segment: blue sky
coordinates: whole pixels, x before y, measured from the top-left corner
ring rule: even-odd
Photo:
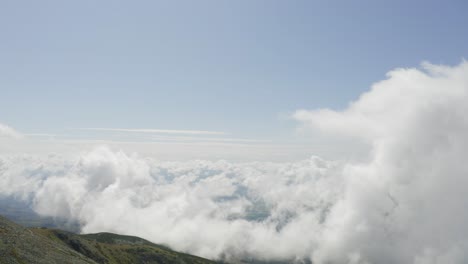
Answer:
[[[294,136],[296,123],[286,117],[298,109],[332,108],[341,109],[369,88],[371,84],[385,78],[385,73],[397,67],[416,67],[423,61],[451,65],[459,63],[468,54],[468,4],[464,1],[191,1],[10,1],[0,2],[0,121],[24,133],[80,134],[103,131],[76,131],[69,128],[111,128],[220,131],[237,138],[287,140]]]

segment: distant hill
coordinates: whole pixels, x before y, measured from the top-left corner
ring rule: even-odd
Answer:
[[[152,263],[165,264],[174,263],[213,264],[217,262],[195,256],[174,251],[166,247],[154,244],[146,240],[137,237],[120,235],[109,233],[101,233],[95,234],[79,235],[69,232],[56,229],[40,228],[27,228],[12,222],[5,218],[0,216],[0,262],[8,264],[25,263],[72,263],[76,264],[87,263],[106,263],[110,264],[117,263],[121,264],[134,263]]]

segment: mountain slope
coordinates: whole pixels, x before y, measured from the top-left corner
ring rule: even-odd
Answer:
[[[84,263],[96,263],[96,262],[74,250],[68,246],[55,240],[49,239],[32,231],[32,229],[25,228],[10,221],[0,216],[0,258],[2,263],[75,263],[79,264]]]
[[[180,263],[211,264],[216,262],[194,256],[173,251],[166,247],[158,245],[137,237],[119,235],[108,233],[100,233],[96,234],[80,235],[60,230],[41,228],[26,228],[16,224],[0,216],[0,263],[75,263],[79,264],[84,263],[106,263],[110,264],[117,263],[121,264],[132,263]]]

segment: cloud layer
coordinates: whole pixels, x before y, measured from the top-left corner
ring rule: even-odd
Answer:
[[[155,242],[168,244],[176,249],[211,258],[224,258],[228,259],[251,257],[266,259],[290,259],[307,257],[317,243],[317,236],[330,207],[341,194],[340,167],[339,163],[327,162],[316,157],[295,163],[247,163],[235,164],[224,161],[159,162],[127,155],[122,152],[114,152],[103,146],[72,160],[64,160],[60,157],[36,158],[15,157],[3,158],[0,162],[0,172],[2,176],[0,183],[0,193],[14,196],[31,202],[35,211],[43,215],[76,220],[81,223],[83,232],[111,231],[142,236]]]
[[[297,111],[293,116],[304,125],[327,134],[356,140],[371,147],[365,162],[326,161],[317,157],[295,162],[283,163],[254,162],[250,163],[213,162],[209,161],[163,162],[103,147],[68,158],[60,156],[36,157],[26,155],[1,157],[0,162],[0,193],[28,201],[35,211],[43,215],[72,219],[81,223],[83,232],[109,231],[141,236],[155,242],[167,244],[176,249],[215,259],[309,259],[318,264],[333,263],[376,263],[452,264],[468,262],[468,221],[466,187],[468,183],[468,166],[465,161],[468,145],[468,62],[453,67],[424,64],[422,69],[398,69],[389,73],[387,79],[377,83],[344,111],[329,110]]]

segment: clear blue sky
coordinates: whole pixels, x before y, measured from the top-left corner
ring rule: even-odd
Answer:
[[[321,107],[340,109],[376,82],[384,78],[386,72],[396,67],[414,67],[426,60],[434,63],[455,64],[468,55],[468,5],[466,1],[274,1],[225,1],[221,0],[205,1],[31,1],[5,0],[0,2],[0,121],[26,133],[54,132],[78,127],[180,129],[224,131],[239,137],[283,138],[292,133],[294,122],[280,118],[300,108],[313,109]]]

